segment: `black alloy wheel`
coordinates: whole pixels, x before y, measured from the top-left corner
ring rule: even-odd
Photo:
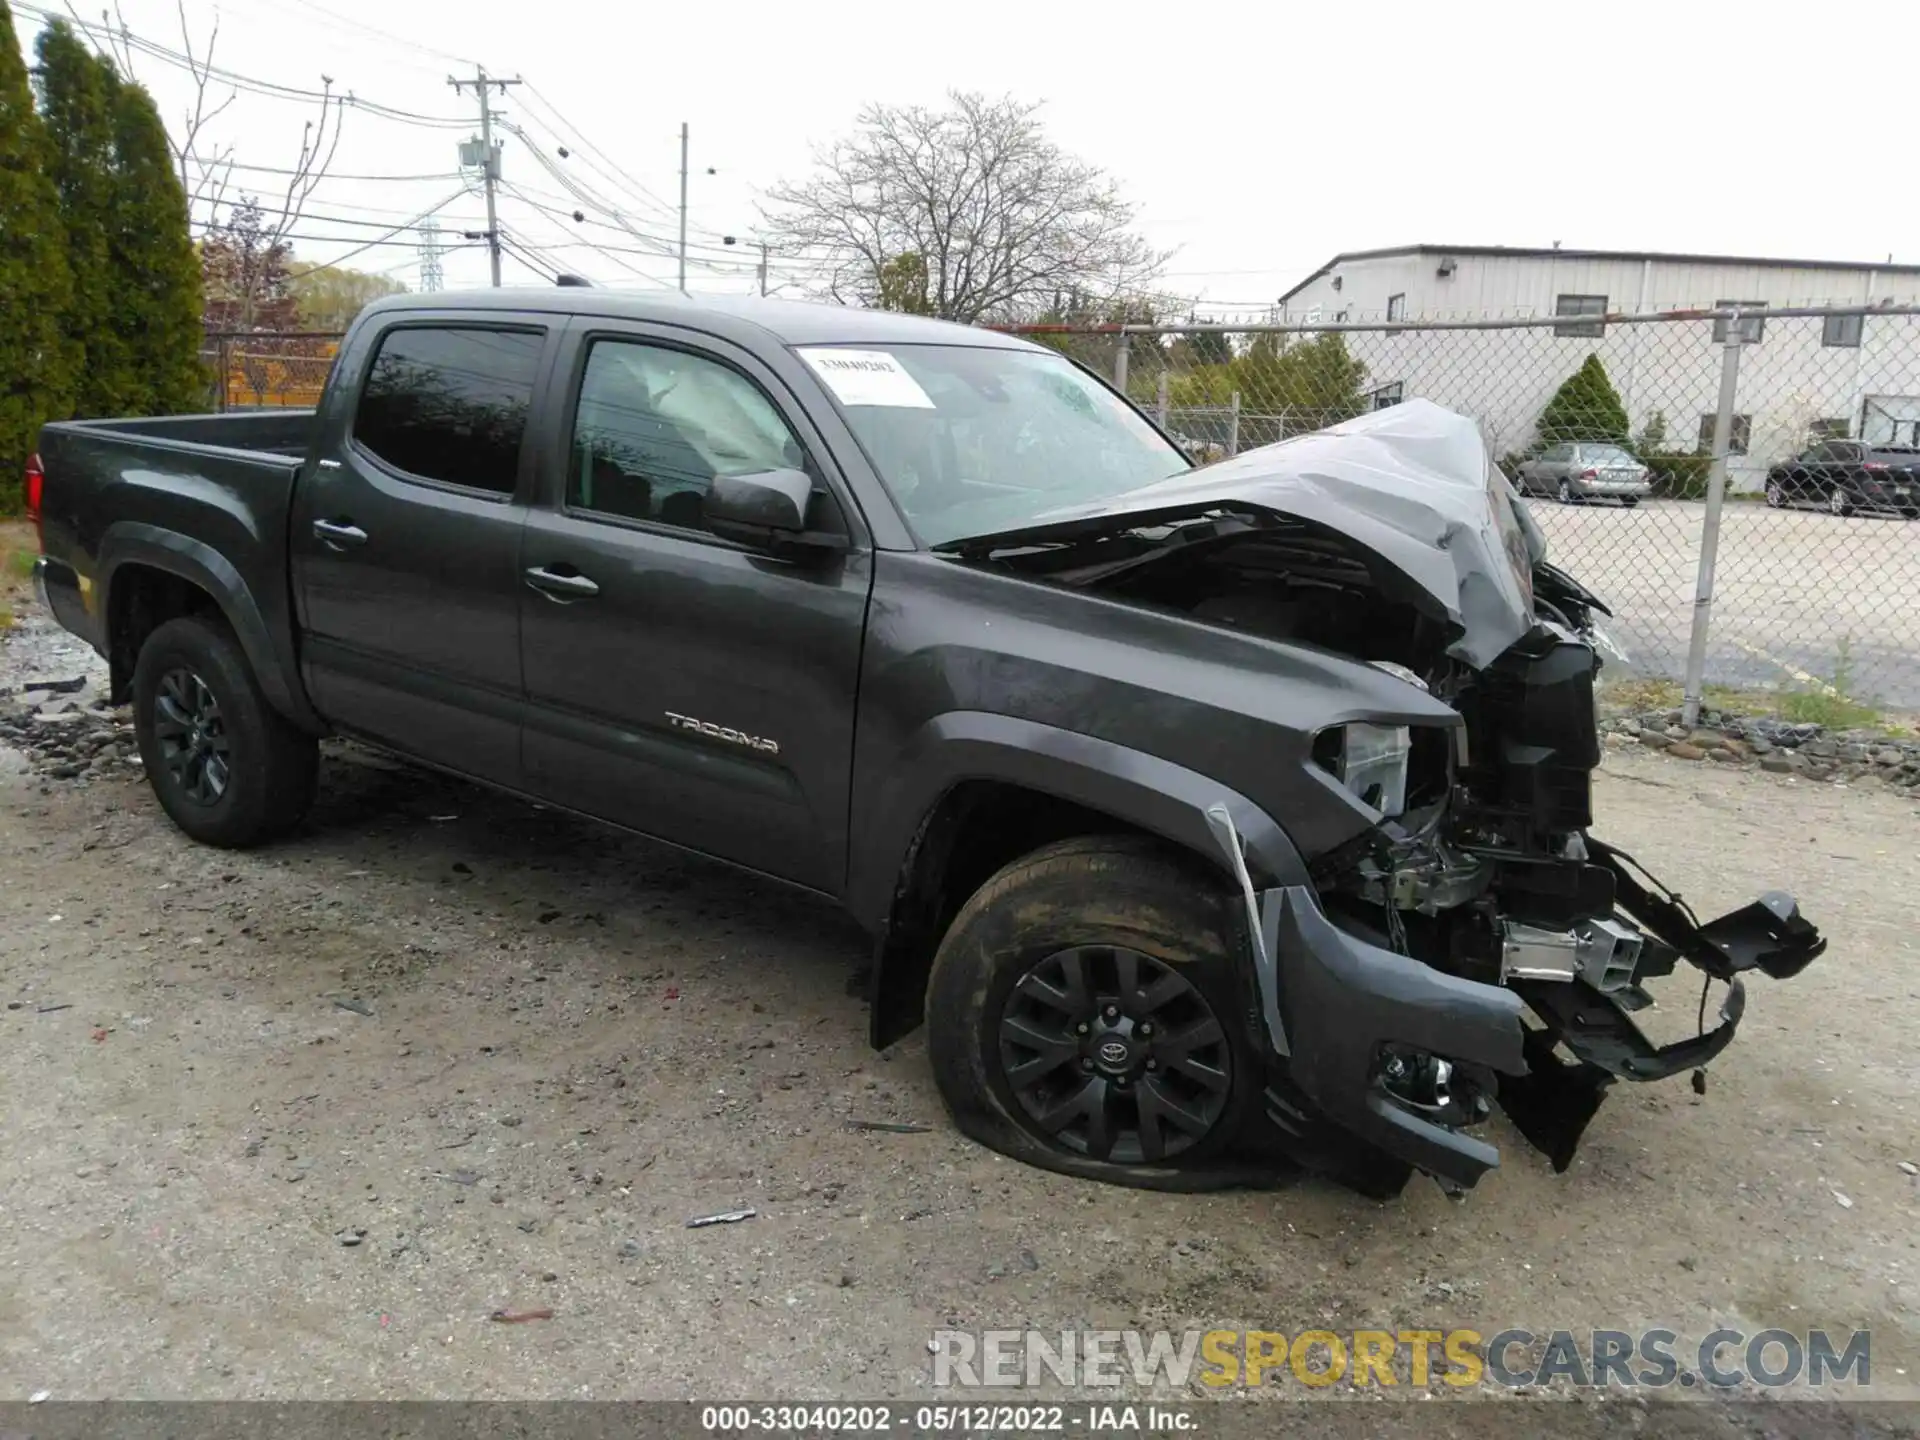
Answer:
[[[1079,945],[1049,953],[1022,974],[1004,1003],[998,1029],[1000,1062],[1007,1085],[1030,1120],[1056,1144],[1095,1160],[1124,1164],[1155,1164],[1177,1156],[1209,1135],[1225,1114],[1232,1089],[1233,1056],[1219,1019],[1206,999],[1181,970],[1133,949],[1107,945]]]
[[[153,730],[165,766],[184,797],[200,805],[214,806],[224,797],[231,774],[230,742],[219,703],[206,682],[196,673],[183,667],[167,670],[160,679],[154,707]]]

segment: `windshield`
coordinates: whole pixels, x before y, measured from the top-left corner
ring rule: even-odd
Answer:
[[[1048,352],[983,347],[901,345],[882,348],[806,347],[798,352],[840,402],[851,428],[922,543],[931,546],[1019,527],[1048,510],[1116,497],[1190,469],[1188,460],[1123,400],[1063,357]]]

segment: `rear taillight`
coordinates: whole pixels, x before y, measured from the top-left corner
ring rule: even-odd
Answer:
[[[40,457],[36,453],[28,456],[23,479],[24,504],[27,515],[34,523],[38,535],[42,530],[42,508],[44,484],[44,471]]]
[[[1590,468],[1581,473],[1580,478],[1587,480],[1594,480],[1598,478],[1598,469]]]
[[[1863,462],[1862,468],[1869,472],[1883,472],[1889,469],[1889,465],[1883,462]]]

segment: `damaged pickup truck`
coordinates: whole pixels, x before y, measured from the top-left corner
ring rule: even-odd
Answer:
[[[1590,830],[1604,603],[1550,563],[1470,421],[1416,401],[1199,470],[1124,398],[1059,355],[1013,338],[914,318],[778,303],[564,289],[399,298],[368,308],[344,342],[318,410],[49,425],[26,483],[45,551],[36,572],[56,616],[106,656],[161,805],[189,835],[220,846],[264,842],[296,826],[315,792],[318,739],[336,733],[785,880],[842,902],[873,935],[871,1040],[886,1046],[925,1022],[934,1075],[962,1130],[1005,1153],[1076,1175],[1172,1189],[1258,1181],[1300,1163],[1389,1194],[1416,1169],[1463,1188],[1499,1162],[1479,1130],[1496,1105],[1562,1169],[1610,1085],[1700,1069],[1733,1038],[1748,972],[1793,977],[1825,943],[1778,891],[1710,922]],[[1690,1035],[1656,1046],[1634,1018],[1683,960],[1720,999],[1681,997]]]

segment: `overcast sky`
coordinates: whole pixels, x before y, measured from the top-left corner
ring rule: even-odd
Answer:
[[[263,82],[316,89],[323,74],[367,100],[437,118],[475,114],[471,90],[456,97],[445,79],[474,65],[530,81],[500,102],[550,163],[629,220],[583,225],[538,210],[583,208],[516,133],[505,133],[504,178],[525,193],[503,198],[502,226],[547,259],[610,283],[673,282],[673,259],[653,253],[601,254],[574,241],[644,252],[672,246],[682,120],[692,127],[692,289],[746,290],[753,285],[755,200],[765,185],[806,172],[811,147],[847,130],[865,101],[937,103],[950,86],[1040,100],[1053,137],[1119,178],[1150,240],[1176,250],[1165,284],[1216,309],[1264,305],[1338,251],[1424,241],[1920,261],[1920,214],[1911,121],[1890,97],[1910,87],[1920,5],[1837,0],[1778,14],[1724,0],[1610,4],[1128,5],[979,0],[961,6],[725,0],[675,5],[327,0],[184,0],[196,44],[220,21],[216,63]],[[350,111],[332,170],[297,229],[299,258],[325,260],[455,195],[459,129],[426,127]],[[290,167],[311,105],[243,92],[211,130],[247,166]],[[130,30],[177,50],[182,40],[173,0],[123,0]],[[349,262],[418,285],[417,236],[408,231]],[[184,73],[144,56],[135,65],[173,124],[191,94]],[[485,224],[479,198],[461,196],[440,212],[448,243]],[[485,283],[484,252],[470,246],[445,257],[448,287]],[[805,264],[775,255],[774,275],[798,292]],[[271,196],[274,176],[236,172]],[[348,176],[445,175],[396,183]],[[508,281],[533,275],[509,259]]]

